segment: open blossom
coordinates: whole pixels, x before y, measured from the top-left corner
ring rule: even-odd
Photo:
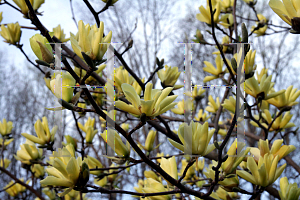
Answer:
[[[26,133],[22,133],[21,135],[22,135],[32,142],[37,143],[42,145],[50,143],[54,141],[54,137],[56,132],[58,128],[57,126],[54,126],[50,132],[48,125],[48,122],[46,117],[42,117],[42,122],[38,119],[35,124],[34,126],[37,137],[34,136]]]
[[[258,163],[256,163],[253,157],[248,157],[247,162],[247,166],[251,173],[251,174],[246,171],[242,170],[237,170],[237,175],[250,182],[255,185],[260,185],[258,186],[266,187],[274,183],[281,174],[285,168],[286,167],[286,163],[283,165],[277,168],[277,166],[279,159],[279,155],[275,156],[272,154],[268,154],[268,153],[263,156],[259,157]]]
[[[100,21],[100,25],[99,29],[95,23],[92,27],[88,24],[85,25],[81,19],[78,23],[78,31],[77,35],[71,34],[70,40],[73,49],[76,54],[83,59],[82,53],[80,52],[83,52],[89,56],[92,60],[101,60],[105,53],[106,53],[108,46],[108,44],[102,44],[105,43],[111,43],[112,34],[111,30],[105,37],[103,37],[104,29],[104,23]]]
[[[67,188],[69,188],[62,193],[58,196],[63,196],[70,192],[74,187],[79,185],[84,186],[89,178],[89,170],[88,166],[82,158],[80,157],[75,158],[75,151],[73,146],[70,144],[62,149],[58,149],[58,151],[53,153],[54,158],[52,161],[52,167],[47,168],[46,171],[49,176],[39,182],[43,185],[57,186],[61,186]]]
[[[206,155],[215,149],[215,148],[214,144],[209,145],[209,143],[213,135],[214,131],[214,129],[213,129],[209,131],[208,128],[208,124],[206,121],[203,125],[199,123],[194,123],[192,120],[189,126],[187,123],[183,123],[179,126],[178,133],[179,138],[182,143],[183,144],[180,144],[173,140],[168,138],[169,142],[175,147],[179,149],[184,152],[186,147],[186,149],[190,149],[192,154],[195,155],[199,155],[204,156]],[[188,139],[186,138],[190,138],[190,140]],[[184,135],[187,134],[189,135]]]
[[[155,117],[173,108],[177,103],[172,102],[177,98],[178,95],[176,95],[168,96],[170,92],[171,92],[173,88],[171,87],[166,88],[161,91],[161,90],[156,89],[152,89],[153,86],[152,83],[147,83],[146,87],[143,100],[141,100],[139,96],[131,85],[130,85],[126,83],[122,84],[122,89],[124,93],[126,98],[133,105],[129,105],[122,101],[116,101],[115,104],[116,107],[122,110],[130,113],[137,117],[140,117],[143,113],[148,117]]]

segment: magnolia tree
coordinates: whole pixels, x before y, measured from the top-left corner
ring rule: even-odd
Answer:
[[[6,4],[31,22],[35,27],[24,27],[17,23],[1,24],[1,35],[7,43],[16,46],[31,64],[38,69],[38,78],[43,79],[53,98],[53,107],[47,108],[46,116],[32,123],[35,133],[20,133],[26,140],[13,155],[6,153],[16,138],[12,137],[15,122],[4,119],[0,123],[1,138],[0,142],[1,152],[0,168],[1,176],[11,180],[1,191],[1,196],[11,199],[99,199],[103,198],[116,199],[144,198],[149,199],[248,199],[267,198],[262,193],[269,194],[270,198],[289,200],[299,199],[300,191],[297,184],[282,175],[288,164],[300,174],[300,168],[288,154],[296,150],[295,145],[288,145],[288,135],[297,132],[295,124],[291,122],[292,112],[300,93],[293,85],[276,92],[272,78],[265,67],[258,71],[255,62],[256,51],[254,45],[248,43],[249,36],[268,37],[268,30],[275,26],[290,34],[300,34],[299,16],[300,0],[269,0],[268,5],[289,27],[270,24],[265,16],[256,12],[256,1],[248,0],[241,2],[234,0],[208,0],[205,5],[201,5],[195,18],[207,25],[206,29],[211,38],[204,38],[200,30],[195,29],[196,34],[192,43],[185,43],[185,66],[183,74],[177,67],[172,67],[161,58],[156,58],[156,67],[149,77],[140,78],[123,57],[132,50],[134,40],[129,40],[120,47],[111,40],[115,30],[107,31],[99,17],[120,2],[116,0],[101,0],[102,9],[97,12],[88,0],[82,0],[97,23],[90,25],[78,20],[78,32],[67,37],[60,25],[48,31],[39,18],[40,8],[45,0],[0,0],[0,5]],[[216,63],[205,61],[203,69],[208,75],[198,84],[193,79],[192,69],[201,67],[191,65],[191,48],[196,45],[207,45],[218,49],[211,55]],[[20,43],[21,30],[26,28],[36,29],[38,33],[29,38],[31,48],[36,57],[36,61],[31,61]],[[237,15],[238,4],[245,4],[255,18],[256,26],[248,27],[241,21],[250,19]],[[211,87],[209,83],[216,79],[220,81],[224,93],[214,97],[206,91]],[[66,117],[74,121],[74,131],[61,131],[61,120]],[[17,176],[8,169],[16,166],[9,166],[14,158],[22,167]],[[49,128],[48,118],[54,115],[56,125]],[[205,109],[200,106],[206,98],[209,102]],[[161,85],[151,82],[156,75]],[[223,34],[224,38],[217,38],[216,31]],[[116,59],[123,66],[115,66]],[[184,85],[177,84],[184,79]],[[0,24],[3,18],[0,12]],[[247,138],[251,138],[253,142],[248,142]],[[62,111],[68,114],[63,117]]]

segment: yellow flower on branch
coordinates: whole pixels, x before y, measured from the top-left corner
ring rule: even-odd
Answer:
[[[15,185],[15,183],[13,180],[9,182],[4,188],[4,189],[7,188],[9,188],[5,190],[10,196],[15,197],[20,193],[24,192],[26,189],[26,187],[21,185],[22,184],[16,183]],[[24,182],[24,179],[22,178],[21,177],[20,181]]]
[[[91,157],[92,156],[87,156],[86,163],[88,164],[89,168],[103,168],[103,166],[101,162],[95,158]],[[95,171],[90,171],[91,174],[95,175],[99,175],[104,172],[101,170],[97,170]]]
[[[162,158],[161,160],[160,167],[173,178],[177,180],[178,178],[177,164],[176,161],[175,156],[170,157],[172,158],[165,159],[167,158]]]
[[[211,16],[210,7],[207,0],[207,5],[205,9],[204,6],[201,5],[199,8],[200,13],[196,15],[196,17],[199,21],[204,22],[209,25],[211,25]],[[212,1],[212,11],[217,10],[215,11],[213,19],[216,24],[219,20],[219,17],[221,9],[220,3],[218,0],[217,4],[215,1]]]
[[[111,43],[112,33],[111,31],[104,37],[103,38],[104,28],[104,23],[100,21],[100,28],[97,28],[97,26],[95,23],[92,27],[88,24],[84,25],[83,21],[81,19],[78,23],[78,31],[77,35],[71,34],[70,40],[73,49],[76,54],[83,59],[83,57],[81,52],[83,52],[89,56],[92,60],[102,60],[102,58],[106,52],[109,45],[103,43]]]
[[[260,85],[263,75],[267,74],[265,75],[268,76],[267,71],[268,73],[268,69],[267,68],[263,68],[260,72],[259,74],[257,70],[256,72],[257,80]]]
[[[13,127],[13,123],[10,121],[7,122],[5,118],[2,120],[3,122],[0,121],[0,132],[2,136],[3,136],[7,135],[11,133]]]
[[[2,158],[0,161],[0,167],[2,167],[6,168],[10,165],[11,161],[11,160],[5,158],[3,162]]]
[[[285,145],[281,146],[283,142],[283,139],[281,139],[275,140],[273,144],[272,143],[271,151],[269,147],[269,143],[268,139],[264,140],[262,140],[260,139],[258,143],[258,148],[253,147],[252,146],[250,151],[257,163],[261,155],[262,157],[266,154],[272,154],[275,158],[278,154],[278,160],[279,160],[286,156],[293,151],[297,149],[296,148],[294,145]]]
[[[20,161],[25,164],[29,165],[31,164],[31,160],[37,160],[41,158],[43,154],[43,150],[36,147],[34,143],[28,140],[26,140],[26,143],[21,145],[20,144],[21,150],[18,150],[16,155],[14,155],[15,159],[19,160]]]
[[[159,147],[160,144],[158,145],[154,148],[154,143],[156,135],[157,132],[152,130],[150,130],[145,141],[145,146],[141,145],[140,146],[145,150],[149,152]]]
[[[298,22],[298,18],[300,17],[300,5],[299,1],[295,0],[282,0],[284,1],[276,0],[270,0],[269,3],[269,5],[274,12],[284,21],[288,24],[291,25],[294,30],[298,31],[300,30],[299,23],[294,23],[297,22]]]
[[[205,110],[212,113],[216,113],[218,110],[220,106],[220,104],[219,97],[216,98],[216,103],[214,100],[212,96],[210,94],[209,98],[209,102],[208,105],[210,105],[206,107]]]
[[[289,122],[293,115],[289,113],[291,112],[289,111],[284,114],[284,117],[282,113],[279,117],[276,118],[269,131],[274,131],[288,128],[296,126],[294,125],[296,124]],[[269,110],[264,110],[262,114],[263,119],[266,120],[268,124],[262,122],[262,120],[259,122],[266,128],[268,128],[268,125],[269,124],[273,121],[273,118],[270,113]],[[257,123],[253,121],[249,122],[254,126],[259,127]],[[254,118],[258,120],[259,119],[259,115],[255,115]],[[276,115],[276,117],[278,113],[277,111]]]
[[[256,26],[252,26],[251,32],[252,31],[253,31],[258,25],[259,29],[254,31],[254,32],[258,38],[258,36],[266,35],[265,34],[265,33],[268,27],[266,24],[267,24],[267,20],[266,17],[261,14],[257,14],[257,16],[259,20],[259,22],[256,22]]]
[[[21,9],[22,13],[26,16],[28,15],[29,10],[25,1],[26,0],[13,0],[16,5]],[[43,4],[45,0],[30,0],[30,2],[34,10],[37,11],[42,4]]]
[[[1,26],[1,30],[0,32],[1,36],[6,40],[4,42],[11,44],[15,44],[19,43],[22,31],[21,32],[21,28],[18,22],[14,23],[16,24],[12,23],[7,24],[7,27],[5,27],[3,23]]]
[[[130,145],[128,141],[126,142],[126,146],[123,142],[120,136],[115,130],[109,129],[102,133],[101,134],[101,135],[104,140],[115,152],[118,156],[124,158],[128,158],[130,155]]]
[[[35,164],[31,166],[31,170],[35,177],[38,178],[43,177],[45,173],[44,168],[42,165],[39,164]]]
[[[200,109],[197,115],[196,117],[195,115],[195,119],[200,122],[204,122],[208,120],[211,116],[212,115],[209,115],[206,113],[202,111],[204,110]]]
[[[129,74],[127,70],[123,68],[123,66],[118,67],[120,68],[116,68],[114,73],[115,85],[118,91],[118,95],[123,95],[122,84],[125,83],[129,84],[129,85],[133,86],[137,94],[140,95],[142,90],[141,88],[135,79]],[[112,86],[114,82],[110,80],[109,80],[112,84]],[[144,78],[140,80],[143,82],[144,82]]]
[[[224,73],[224,71],[222,69],[224,63],[220,56],[221,55],[218,55],[215,60],[216,66],[216,68],[212,65],[213,64],[207,61],[204,61],[204,64],[207,66],[203,68],[204,71],[209,73],[213,75],[214,76],[206,76],[203,81],[205,83],[211,80],[216,79],[218,78],[220,74]]]
[[[42,122],[38,119],[35,124],[34,126],[37,137],[34,136],[26,133],[21,133],[22,136],[35,143],[37,143],[41,145],[43,145],[51,143],[54,141],[54,137],[58,127],[56,126],[54,126],[50,132],[48,125],[48,122],[46,117],[42,117]]]
[[[175,84],[177,81],[181,72],[178,72],[178,67],[173,67],[166,65],[165,64],[165,69],[162,69],[157,72],[157,74],[162,83],[164,87],[174,87],[174,90],[178,89],[183,87],[183,85],[175,85]]]
[[[224,103],[222,104],[221,105],[226,109],[232,113],[235,113],[236,103],[236,99],[231,96],[230,95],[229,99],[225,99]]]
[[[192,179],[193,177],[194,179],[195,173],[196,163],[195,163],[191,166],[190,166],[186,173],[185,177],[182,179],[187,181]],[[188,165],[188,161],[186,159],[182,159],[181,162],[182,165],[181,166],[180,173],[179,173],[181,177],[183,175],[184,171],[185,170],[187,165]]]
[[[57,27],[53,28],[53,35],[63,43],[69,41],[69,38],[66,38],[66,36],[63,29],[61,29],[60,23]]]
[[[85,124],[84,123],[84,127],[79,121],[78,123],[78,127],[83,131],[86,133],[86,142],[88,143],[92,143],[92,141],[94,137],[98,131],[97,129],[94,129],[95,118],[92,119],[89,117]]]
[[[142,101],[140,98],[133,87],[127,83],[123,83],[122,85],[122,89],[124,93],[126,98],[133,105],[129,105],[124,102],[119,100],[115,102],[115,106],[120,109],[126,112],[128,112],[137,117],[139,117],[143,114],[144,114],[148,117],[153,118],[173,108],[177,103],[172,102],[177,98],[178,95],[176,95],[168,96],[170,92],[171,92],[173,88],[171,87],[166,88],[161,91],[158,89],[152,89],[153,86],[152,83],[148,83],[145,90],[144,94],[144,98]]]
[[[280,179],[280,188],[279,192],[280,198],[282,200],[298,200],[300,195],[300,187],[299,189],[296,182],[292,183],[294,184],[289,183],[288,178],[286,177],[284,177]]]
[[[270,185],[276,181],[277,179],[282,173],[286,166],[286,163],[283,165],[277,168],[277,166],[279,159],[279,155],[275,156],[275,157],[271,154],[265,154],[264,157],[260,156],[259,159],[258,163],[256,163],[253,157],[248,157],[247,162],[247,166],[251,173],[251,174],[245,171],[241,170],[237,170],[237,175],[255,185],[260,185],[258,186],[266,187]]]
[[[64,192],[59,194],[59,196],[63,196],[67,194],[76,186],[81,187],[85,185],[89,179],[89,169],[84,159],[83,162],[81,157],[75,158],[75,151],[73,146],[69,144],[62,149],[58,149],[58,151],[53,153],[54,157],[52,167],[47,168],[46,171],[49,176],[39,182],[43,185],[58,186],[68,188]]]
[[[267,102],[275,106],[279,109],[280,109],[286,106],[293,106],[298,104],[298,102],[296,102],[296,100],[299,96],[300,94],[300,90],[297,91],[297,88],[294,88],[294,90],[292,85],[288,87],[285,92],[271,99],[268,99]],[[274,92],[273,87],[271,91]]]
[[[202,125],[199,123],[191,121],[190,125],[186,124],[188,123],[183,123],[179,126],[178,133],[179,138],[182,143],[183,144],[180,144],[168,138],[169,142],[175,147],[180,150],[184,152],[185,148],[185,147],[191,149],[193,155],[199,155],[204,156],[206,155],[215,149],[215,148],[214,144],[209,145],[209,143],[213,135],[214,131],[214,129],[208,130],[208,123],[206,122]],[[185,140],[185,138],[190,138],[190,140]],[[189,135],[184,135],[187,134]]]
[[[245,81],[245,92],[250,95],[256,98],[261,98],[261,100],[267,100],[275,97],[285,92],[285,90],[281,90],[277,92],[270,92],[275,83],[271,82],[272,76],[273,75],[271,75],[267,77],[265,73],[261,79],[260,84],[258,82],[255,78],[254,76],[250,78]]]

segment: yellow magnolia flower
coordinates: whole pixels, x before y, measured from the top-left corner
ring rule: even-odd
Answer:
[[[109,129],[102,133],[101,134],[101,135],[104,140],[115,152],[119,157],[123,157],[126,158],[130,156],[130,145],[128,141],[126,142],[126,146],[122,141],[122,140],[120,136],[115,130]]]
[[[157,132],[152,130],[150,130],[145,141],[145,146],[140,145],[143,149],[149,152],[157,148],[159,146],[158,144],[155,148],[153,147],[156,135]]]
[[[257,65],[254,65],[255,60],[256,50],[253,51],[253,53],[251,49],[246,55],[244,61],[244,65],[243,65],[246,76],[247,75],[251,73],[255,74],[254,73],[253,71],[256,69]],[[239,58],[243,57],[241,56],[242,54],[242,50],[240,50],[238,55],[236,55],[240,57]]]
[[[127,83],[123,83],[122,85],[122,89],[124,93],[127,100],[133,104],[129,105],[122,101],[116,101],[114,106],[124,111],[128,112],[137,117],[139,117],[144,113],[147,117],[151,117],[152,118],[157,116],[173,108],[177,103],[172,102],[177,98],[178,95],[176,95],[168,96],[170,92],[171,92],[173,88],[171,87],[166,88],[161,91],[157,89],[152,89],[153,86],[152,83],[147,83],[144,95],[144,99],[142,101],[140,98],[133,87]]]
[[[279,117],[277,117],[269,130],[270,131],[272,131],[284,129],[292,127],[296,126],[295,125],[294,123],[289,122],[293,115],[289,113],[291,112],[289,111],[284,114],[284,117],[282,113]],[[269,110],[264,110],[262,114],[263,119],[267,121],[268,125],[269,124],[273,121],[273,118],[270,113]],[[262,120],[261,119],[261,124],[266,128],[268,128],[268,126],[267,124],[262,122]],[[259,127],[254,121],[249,122],[254,126]],[[259,120],[259,115],[255,115],[254,118],[258,120]],[[276,115],[276,117],[278,113],[277,111]]]
[[[262,140],[260,139],[258,143],[258,148],[251,147],[251,149],[250,151],[257,163],[261,155],[262,157],[266,154],[272,154],[275,158],[278,154],[278,160],[279,160],[286,156],[293,151],[297,149],[296,148],[294,145],[285,145],[281,146],[283,142],[283,139],[279,139],[273,142],[272,146],[270,151],[269,147],[269,143],[268,139],[266,140]]]
[[[201,87],[198,89],[198,87],[196,84],[193,88],[192,94],[191,92],[187,92],[186,95],[192,97],[194,101],[195,100],[196,101],[201,99],[203,97],[203,93],[207,91]]]
[[[214,129],[208,130],[208,123],[206,122],[202,125],[199,123],[191,121],[190,125],[186,124],[188,123],[183,123],[179,126],[178,133],[179,138],[183,145],[180,144],[168,138],[169,142],[175,147],[184,152],[185,147],[183,146],[185,145],[190,149],[192,150],[192,154],[195,155],[199,155],[204,156],[206,155],[215,149],[215,148],[214,144],[208,145],[213,135],[214,131]],[[191,140],[185,142],[185,138],[191,138]],[[185,134],[189,134],[186,137]],[[193,143],[188,143],[191,141]]]
[[[36,143],[43,145],[51,143],[54,141],[54,137],[58,127],[56,126],[53,127],[50,133],[50,130],[49,132],[48,122],[46,117],[42,117],[42,122],[38,119],[34,125],[36,134],[37,134],[37,137],[34,136],[26,133],[21,133],[24,137],[33,142]]]
[[[290,183],[289,182],[287,177],[284,177],[280,179],[280,188],[279,192],[280,198],[282,200],[298,200],[300,195],[300,187],[299,189],[296,182],[292,184]]]
[[[16,5],[21,9],[22,13],[26,16],[28,15],[29,10],[25,2],[25,0],[13,0]],[[35,11],[38,10],[39,7],[43,4],[45,0],[30,0],[30,2],[32,6]]]
[[[173,178],[177,180],[178,178],[177,164],[176,161],[175,156],[172,156],[172,157],[168,159],[164,158],[161,159],[160,167]]]
[[[256,98],[260,97],[263,100],[267,100],[275,97],[285,92],[285,90],[281,90],[277,92],[275,92],[269,93],[274,85],[274,84],[272,81],[271,83],[272,75],[266,77],[266,73],[261,79],[260,84],[258,84],[258,82],[254,77],[254,76],[250,78],[245,81],[245,92],[250,95]]]
[[[225,175],[233,173],[237,167],[244,159],[250,150],[250,148],[249,147],[244,150],[242,149],[245,147],[245,143],[239,142],[237,142],[237,137],[230,147],[227,153],[228,157],[228,159],[224,162],[222,164],[222,170]]]
[[[95,118],[92,119],[89,117],[84,126],[79,122],[78,123],[78,127],[83,131],[86,133],[86,142],[88,143],[92,143],[92,141],[94,137],[98,131],[97,129],[94,129]]]
[[[74,71],[80,78],[82,78],[86,75],[86,71],[81,68],[76,67],[75,66]],[[95,84],[93,83],[97,84],[98,83],[96,79],[94,77],[90,76],[86,79],[85,83],[88,84]],[[95,71],[98,75],[101,75],[102,71],[105,69],[106,65],[107,64],[103,64],[97,67],[99,68]],[[102,88],[98,88],[101,89],[102,91]]]
[[[0,166],[6,168],[10,165],[11,161],[10,160],[5,158],[3,162],[2,158],[0,161]]]
[[[225,14],[221,16],[219,24],[223,26],[224,28],[228,28],[233,26],[233,16],[230,12],[230,14]]]
[[[47,39],[43,36],[39,34],[36,34],[30,38],[30,44],[31,48],[34,53],[38,58],[39,60],[44,61],[48,63],[52,63],[53,61],[54,56],[53,55],[52,48]]]
[[[26,140],[25,144],[20,145],[21,149],[22,150],[18,150],[16,155],[14,155],[15,159],[16,159],[22,162],[22,163],[30,165],[30,160],[36,160],[41,158],[43,154],[43,150],[36,147],[34,143],[28,140]]]
[[[184,98],[183,100],[177,103],[177,108],[171,109],[172,112],[176,114],[183,115],[184,115],[186,109],[187,110],[192,110],[194,106],[192,101],[188,101],[188,103],[189,103],[187,107],[185,107]]]
[[[210,62],[206,61],[204,61],[204,64],[207,66],[203,68],[204,71],[209,73],[213,75],[215,76],[207,76],[205,77],[203,82],[205,83],[211,80],[216,79],[220,76],[219,75],[223,73],[224,71],[222,69],[224,63],[223,62],[220,56],[221,55],[218,55],[215,60],[216,65],[216,69]]]
[[[27,188],[18,183],[14,184],[15,183],[13,180],[9,182],[4,188],[4,189],[7,188],[9,188],[5,190],[10,196],[15,197],[20,193],[25,191],[26,189]],[[23,182],[24,182],[24,179],[23,178],[19,179]],[[12,185],[14,186],[11,186]]]
[[[74,88],[71,86],[75,86],[76,82],[74,78],[67,72],[61,72],[61,74],[56,74],[55,78],[54,79],[50,81],[50,85],[52,93],[59,99],[62,99],[67,102],[70,102],[73,96],[73,94]]]
[[[161,81],[164,87],[174,87],[174,90],[178,89],[183,87],[183,85],[175,85],[175,84],[177,81],[181,72],[178,72],[178,67],[173,67],[166,65],[165,64],[165,69],[162,69],[157,72],[158,77]]]
[[[300,94],[300,90],[297,91],[297,88],[294,88],[294,90],[292,85],[288,87],[285,92],[271,99],[268,99],[267,102],[275,106],[279,109],[280,109],[286,106],[293,106],[298,104],[298,102],[296,102],[296,100],[299,96]],[[271,91],[272,92],[274,92],[273,87]]]
[[[144,188],[141,190],[145,193],[151,193],[166,192],[167,190],[162,183],[155,180],[151,178],[147,178],[144,182]],[[150,200],[156,200],[158,199],[163,200],[167,200],[171,199],[171,196],[169,195],[161,195],[159,196],[148,196],[147,198]]]
[[[103,166],[101,162],[95,158],[91,157],[92,156],[87,156],[86,163],[88,164],[89,168],[103,168]],[[95,175],[99,175],[104,171],[99,170],[95,171],[90,171],[91,174]]]
[[[235,192],[228,192],[221,187],[219,188],[218,188],[214,194],[220,199],[225,200],[238,199],[238,194]],[[214,198],[216,197],[211,196]]]
[[[115,85],[118,91],[118,95],[123,95],[122,84],[125,83],[129,84],[129,85],[133,86],[137,94],[140,96],[142,90],[141,88],[135,79],[130,75],[126,69],[123,69],[123,66],[120,66],[118,69],[117,67],[114,73]],[[114,82],[109,79],[110,83],[111,82],[113,86],[114,84],[112,83]],[[144,83],[144,78],[140,80]]]
[[[222,104],[221,105],[226,109],[232,113],[235,113],[236,104],[236,100],[231,96],[230,95],[229,99],[225,99],[224,103]]]
[[[255,185],[260,185],[258,186],[266,187],[274,183],[281,174],[285,168],[286,167],[286,163],[283,165],[277,168],[278,160],[279,162],[279,157],[278,155],[274,157],[272,154],[265,154],[264,157],[260,156],[258,163],[256,163],[253,157],[248,157],[247,162],[247,166],[251,173],[251,174],[247,172],[242,170],[238,170],[236,171],[237,175]]]
[[[216,98],[216,103],[214,100],[212,96],[210,94],[209,98],[209,102],[208,105],[210,105],[206,107],[205,110],[212,113],[216,113],[218,110],[220,106],[220,104],[219,97]]]
[[[57,27],[53,28],[53,35],[63,43],[69,41],[69,38],[66,38],[66,36],[63,29],[61,29],[60,23]]]
[[[288,24],[292,26],[296,30],[293,25],[293,19],[297,17],[300,17],[300,5],[299,1],[295,0],[283,0],[283,2],[279,0],[270,0],[269,5],[274,12],[284,21]]]
[[[34,174],[34,175],[36,178],[43,177],[45,173],[44,168],[44,167],[39,164],[35,164],[31,166],[31,170]]]
[[[196,17],[199,21],[204,22],[209,25],[211,25],[211,16],[210,7],[207,1],[207,5],[205,9],[204,6],[201,5],[199,8],[200,13],[196,15]],[[219,1],[216,3],[212,3],[212,10],[213,12],[216,8],[216,11],[214,15],[214,19],[213,19],[216,24],[219,20],[219,17],[221,9],[220,3]]]
[[[46,171],[49,176],[39,182],[43,185],[60,186],[69,188],[63,192],[58,195],[63,196],[70,192],[75,186],[84,186],[89,178],[89,172],[87,164],[83,161],[81,157],[75,158],[75,154],[74,147],[70,144],[62,149],[58,149],[58,151],[53,153],[54,157],[52,167],[47,168]]]
[[[111,43],[112,34],[111,30],[105,37],[103,37],[104,27],[104,23],[100,21],[100,28],[97,28],[97,26],[95,23],[92,27],[88,24],[84,25],[83,21],[81,19],[78,23],[78,32],[76,36],[75,35],[71,33],[70,41],[73,49],[76,54],[83,59],[83,57],[81,53],[82,52],[86,53],[92,60],[101,60],[105,53],[106,53],[108,46],[108,44],[102,44],[105,43]]]
[[[7,27],[5,27],[2,23],[0,32],[1,36],[6,40],[4,42],[11,44],[15,44],[19,43],[22,31],[21,32],[21,28],[18,22],[14,23],[16,24],[11,23],[7,24]]]
[[[200,109],[197,115],[196,117],[195,115],[195,120],[200,122],[204,122],[208,120],[211,116],[210,114],[208,117],[208,114],[202,111],[204,110]]]
[[[260,29],[254,31],[254,32],[258,38],[258,36],[266,35],[265,34],[265,33],[268,27],[266,24],[267,24],[267,20],[266,17],[261,14],[257,14],[257,16],[259,20],[260,21],[255,23],[257,24],[256,26],[252,26],[251,32],[252,31],[259,25],[263,25],[263,26],[259,28]]]
[[[11,133],[13,127],[13,123],[11,121],[7,122],[5,118],[2,120],[3,122],[0,121],[0,132],[2,136],[3,136],[7,135]]]

